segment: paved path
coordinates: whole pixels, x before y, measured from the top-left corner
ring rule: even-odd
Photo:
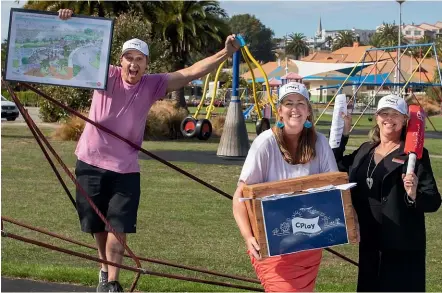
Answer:
[[[39,116],[39,108],[37,107],[26,107],[27,110],[33,120],[38,126],[43,127],[49,127],[54,128],[58,127],[59,123],[46,123],[42,122]],[[21,113],[15,121],[6,121],[6,119],[1,119],[1,122],[2,126],[27,126],[27,125]]]

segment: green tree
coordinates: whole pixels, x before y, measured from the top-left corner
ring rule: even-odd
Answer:
[[[333,38],[331,36],[327,36],[325,39],[325,43],[328,48],[331,49],[333,45]]]
[[[396,46],[398,45],[398,28],[399,27],[394,24],[387,23],[383,23],[383,25],[381,26],[376,34],[379,34],[380,41],[380,45],[383,47],[387,47]],[[407,43],[406,39],[402,37],[401,40],[401,44],[405,44]]]
[[[424,47],[412,47],[408,49],[409,55],[413,56],[417,58],[421,58],[426,54],[429,49],[428,45]],[[417,45],[422,44],[426,44],[434,42],[432,38],[428,36],[425,36],[414,43]],[[435,56],[434,55],[434,51],[435,50],[431,49],[426,56],[426,58]]]
[[[2,71],[4,70],[6,61],[7,47],[7,39],[4,39],[1,44],[1,65]]]
[[[439,62],[442,62],[442,36],[440,37],[439,37],[435,40],[436,50]]]
[[[425,91],[427,96],[428,97],[433,100],[439,103],[440,103],[440,111],[437,113],[442,113],[442,87],[427,87]],[[438,84],[442,83],[441,82],[441,78],[440,74],[442,74],[440,71],[439,73],[437,68],[435,68],[433,81],[431,82]]]
[[[229,22],[231,32],[236,34],[240,33],[244,38],[248,46],[250,51],[254,58],[260,61],[265,62],[272,61],[276,59],[272,51],[274,47],[272,40],[274,34],[272,30],[268,28],[258,19],[253,15],[247,14],[241,14],[232,16]]]
[[[286,55],[285,48],[285,39],[283,38],[272,38],[272,51],[274,55],[277,59],[285,59]]]
[[[140,6],[140,2],[122,1],[106,1],[91,0],[87,1],[28,1],[23,7],[27,9],[32,9],[50,11],[57,11],[60,9],[71,9],[74,13],[78,14],[91,15],[103,17],[108,16],[116,16],[120,14],[128,11],[132,8],[136,8]]]
[[[339,31],[333,43],[332,50],[334,51],[339,49],[343,47],[352,47],[355,40],[355,35],[350,31]]]
[[[141,13],[130,11],[132,12],[122,14],[115,20],[111,51],[111,64],[118,65],[120,64],[120,58],[123,44],[126,41],[133,38],[137,38],[143,40],[149,44],[149,59],[148,72],[166,72],[172,69],[168,65],[168,61],[171,57],[171,53],[168,49],[168,43],[158,38],[152,40],[152,26]]]
[[[217,1],[161,1],[155,8],[156,14],[152,16],[155,19],[152,21],[153,31],[160,34],[161,38],[168,43],[171,56],[171,70],[174,71],[182,69],[194,62],[193,57],[196,52],[207,52],[207,45],[211,44],[219,50],[223,45],[225,36],[228,28],[224,20],[227,14],[219,5]],[[172,93],[172,98],[177,99],[181,107],[186,107],[184,96],[184,89]]]
[[[306,43],[306,37],[301,33],[293,33],[289,35],[289,39],[287,43],[286,52],[288,54],[289,54],[293,55],[296,60],[299,60],[300,57],[308,55],[309,51],[309,49]]]
[[[382,43],[382,37],[380,33],[379,32],[375,32],[370,38],[369,41],[369,45],[373,46],[374,47],[379,48],[383,46]]]
[[[53,98],[61,102],[65,105],[75,110],[80,111],[86,111],[90,106],[92,95],[92,90],[81,89],[68,87],[50,86],[44,86],[40,85],[42,86],[37,86],[40,90],[46,93]],[[39,105],[40,107],[40,113],[39,115],[43,122],[56,122],[61,121],[69,117],[69,113],[62,109],[60,107],[45,99],[40,99],[42,100]]]

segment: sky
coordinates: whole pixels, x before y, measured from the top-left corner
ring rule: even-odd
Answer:
[[[379,1],[364,1],[354,0],[352,1],[221,1],[221,7],[225,9],[229,15],[249,13],[256,16],[266,26],[272,29],[277,37],[296,32],[302,33],[308,37],[313,36],[317,29],[320,16],[322,21],[322,28],[329,30],[335,30],[356,28],[361,29],[374,29],[383,22],[399,22],[399,5],[395,0]],[[424,22],[432,24],[442,20],[442,1],[431,1],[409,0],[402,4],[402,21],[407,24]],[[14,1],[1,1],[1,40],[7,38],[9,22],[10,7],[21,7],[27,1],[21,0],[19,5]]]

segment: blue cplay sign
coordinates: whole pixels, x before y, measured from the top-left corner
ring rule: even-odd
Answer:
[[[262,211],[269,256],[274,256],[327,247],[349,243],[348,239],[343,206],[343,202],[340,190],[334,189],[335,190],[324,191],[299,195],[293,195],[271,196],[262,198]]]

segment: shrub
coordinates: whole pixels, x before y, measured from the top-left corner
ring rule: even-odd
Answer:
[[[148,115],[146,125],[144,139],[175,139],[181,137],[180,126],[182,121],[187,115],[187,110],[183,108],[179,107],[179,103],[174,100],[164,100],[158,101],[152,106]]]
[[[431,98],[433,97],[428,97],[425,93],[424,95],[415,95],[415,96],[419,102],[420,103],[417,102],[415,98],[411,95],[410,95],[406,98],[407,102],[409,105],[414,104],[419,105],[419,104],[423,107],[425,112],[429,116],[437,115],[441,113],[441,109],[442,105],[441,101]]]
[[[181,136],[180,127],[182,121],[187,115],[185,108],[179,108],[177,101],[167,100],[156,102],[152,107],[147,117],[144,139],[175,139]],[[55,131],[52,136],[55,139],[67,141],[76,141],[80,138],[85,126],[85,121],[75,116],[69,116]],[[88,113],[82,112],[83,116],[88,116]]]
[[[24,106],[33,107],[37,107],[39,106],[39,102],[43,100],[43,98],[38,96],[37,94],[32,91],[28,90],[30,91],[16,91],[15,93],[16,95]],[[1,94],[7,99],[11,101],[13,101],[8,91],[6,90],[2,90]]]
[[[46,86],[42,91],[52,98],[73,109],[77,111],[84,111],[89,108],[91,102],[92,94],[92,90],[72,88],[68,87]],[[45,99],[44,98],[40,105],[40,117],[43,122],[57,122],[61,120],[69,119],[69,113],[60,107]]]
[[[224,124],[225,124],[226,116],[222,115],[219,115],[211,119],[212,127],[213,134],[220,137],[222,135]]]
[[[55,139],[66,141],[78,141],[84,129],[85,125],[86,122],[82,119],[76,116],[72,115],[63,123],[56,129],[52,136]],[[82,112],[81,114],[87,117],[89,113]]]

